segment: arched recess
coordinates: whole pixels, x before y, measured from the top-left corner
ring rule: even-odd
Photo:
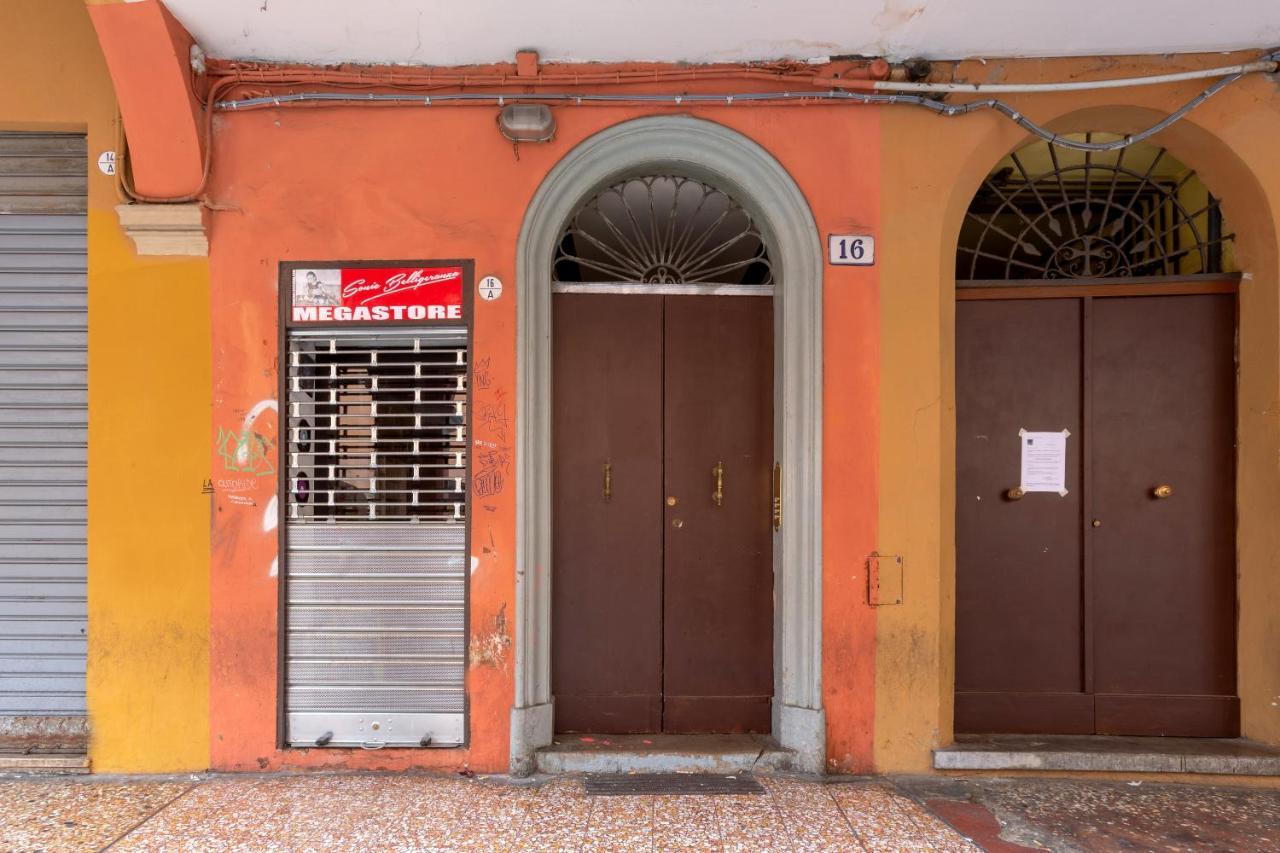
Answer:
[[[1235,268],[1242,272],[1239,286],[1236,485],[1237,671],[1241,736],[1265,742],[1280,743],[1280,725],[1270,704],[1280,688],[1280,677],[1265,657],[1280,629],[1268,604],[1280,598],[1280,576],[1276,573],[1274,555],[1280,547],[1280,533],[1271,521],[1280,502],[1280,483],[1275,482],[1272,465],[1280,450],[1280,431],[1272,412],[1280,396],[1280,238],[1273,204],[1257,174],[1264,164],[1246,161],[1227,137],[1186,118],[1149,140],[1197,173],[1212,196],[1220,200],[1223,216],[1230,225]],[[952,654],[941,662],[943,691],[938,712],[942,744],[952,740],[955,676],[955,510],[956,506],[955,335],[954,302],[958,238],[970,203],[995,164],[1037,139],[1014,127],[998,126],[970,151],[957,173],[942,217],[940,268],[943,303],[943,403],[951,415],[943,425],[942,448],[943,513],[941,520],[942,611],[939,615],[942,647]],[[1082,134],[1093,130],[1124,135],[1145,129],[1169,115],[1159,108],[1129,104],[1110,104],[1074,110],[1055,117],[1036,117],[1042,125],[1059,134]]]
[[[517,520],[515,694],[511,724],[511,769],[516,775],[532,772],[535,749],[551,743],[555,723],[551,687],[551,461],[551,276],[554,253],[567,220],[584,200],[628,174],[667,171],[703,180],[738,199],[758,224],[775,253],[775,457],[781,464],[786,517],[774,539],[775,607],[773,733],[782,746],[795,750],[800,768],[820,772],[825,759],[825,723],[821,702],[822,261],[816,225],[802,193],[785,169],[766,150],[737,132],[708,121],[679,115],[642,118],[609,127],[575,147],[548,174],[528,207],[517,246]]]

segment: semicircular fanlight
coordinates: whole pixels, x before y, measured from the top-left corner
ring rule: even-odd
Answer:
[[[553,282],[769,285],[774,281],[766,242],[748,212],[726,193],[700,180],[674,175],[648,175],[629,178],[608,186],[579,207],[561,234],[553,265]]]
[[[1224,247],[1234,236],[1224,232],[1218,199],[1209,194],[1197,174],[1177,161],[1163,148],[1136,145],[1113,152],[1061,152],[1049,143],[1036,143],[1011,154],[987,177],[968,209],[958,245],[957,279],[1069,279],[1188,275],[1223,272]],[[1083,134],[1088,142],[1104,134]]]

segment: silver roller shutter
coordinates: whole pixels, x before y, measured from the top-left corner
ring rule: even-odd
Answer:
[[[0,133],[0,735],[31,731],[30,717],[83,717],[85,711],[86,599],[86,501],[87,425],[86,142],[81,134]]]
[[[297,746],[456,746],[466,741],[465,690],[467,562],[467,341],[465,329],[426,329],[409,332],[327,331],[290,333],[288,360],[288,486],[285,572],[287,742]]]

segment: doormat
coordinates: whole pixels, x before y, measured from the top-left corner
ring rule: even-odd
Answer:
[[[729,794],[765,794],[759,782],[746,773],[734,775],[679,773],[647,774],[602,774],[587,774],[585,781],[586,794],[594,796],[634,795],[706,795]]]

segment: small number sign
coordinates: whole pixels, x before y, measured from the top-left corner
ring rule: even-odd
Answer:
[[[496,276],[485,276],[480,282],[478,286],[478,290],[482,299],[486,301],[492,301],[496,300],[501,296],[503,288],[502,282]]]
[[[875,242],[874,237],[863,235],[833,235],[829,236],[828,244],[829,256],[829,263],[836,265],[874,265],[874,258]]]

